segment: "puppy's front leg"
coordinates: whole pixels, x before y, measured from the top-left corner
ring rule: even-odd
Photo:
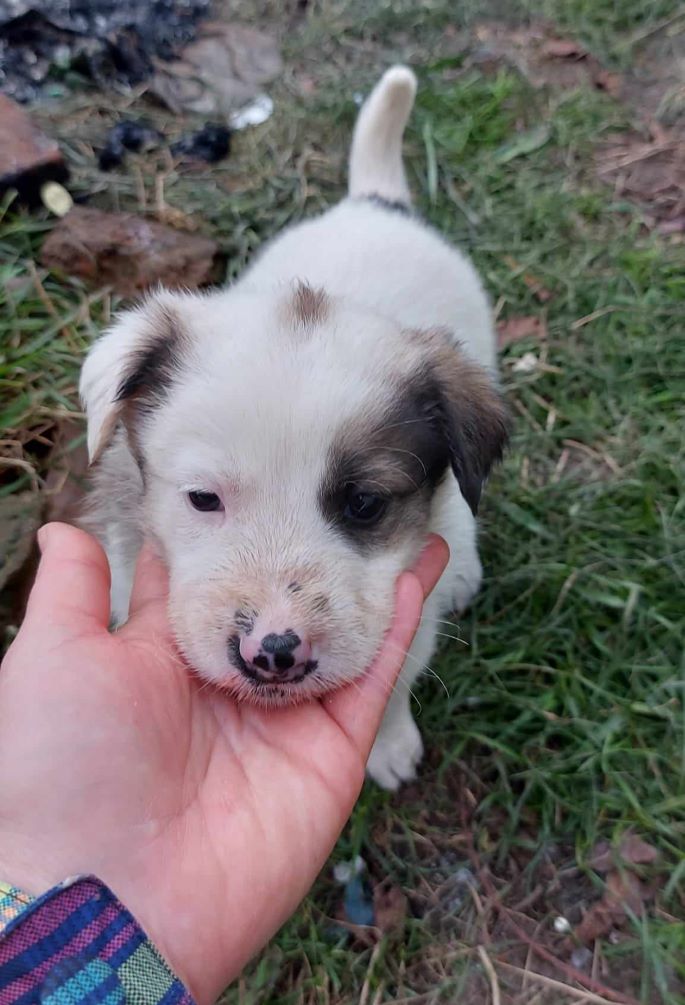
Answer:
[[[436,636],[434,617],[435,601],[429,602],[424,609],[424,619],[416,635],[404,666],[390,699],[377,737],[367,763],[367,774],[381,787],[388,790],[397,790],[401,784],[415,778],[418,765],[423,755],[423,744],[419,730],[412,716],[410,705],[410,688],[433,654]]]
[[[137,559],[142,543],[142,536],[131,528],[125,526],[109,525],[101,536],[109,564],[111,576],[111,586],[110,590],[111,606],[110,627],[115,628],[119,627],[127,621]]]

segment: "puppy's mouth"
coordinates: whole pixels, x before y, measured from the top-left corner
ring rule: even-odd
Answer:
[[[238,635],[232,635],[228,641],[228,653],[231,663],[241,674],[248,681],[257,688],[266,692],[273,692],[285,696],[284,687],[290,688],[299,684],[318,668],[318,661],[310,658],[302,667],[281,669],[262,667],[250,664],[244,659],[240,651],[240,639]]]

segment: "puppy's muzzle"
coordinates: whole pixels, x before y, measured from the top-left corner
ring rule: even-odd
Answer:
[[[302,639],[298,633],[289,627],[282,633],[269,632],[260,639],[253,634],[233,635],[229,640],[229,653],[234,664],[244,675],[253,681],[266,685],[271,684],[296,683],[300,681],[317,667],[317,661],[312,658],[312,647],[309,641]]]

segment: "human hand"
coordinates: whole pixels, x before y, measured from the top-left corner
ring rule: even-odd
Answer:
[[[174,647],[166,615],[167,580],[163,565],[147,550],[139,561],[128,623],[118,632],[109,634],[109,569],[102,548],[82,530],[54,523],[41,530],[42,559],[23,625],[2,666],[0,689],[0,878],[36,895],[73,874],[93,873],[110,887],[140,923],[200,1004],[210,1003],[290,915],[307,892],[330,853],[362,787],[365,764],[387,700],[417,626],[423,601],[445,567],[448,552],[442,539],[433,537],[414,569],[398,580],[395,621],[373,666],[360,681],[317,702],[290,708],[265,710],[235,703],[230,696],[202,684],[187,668]]]

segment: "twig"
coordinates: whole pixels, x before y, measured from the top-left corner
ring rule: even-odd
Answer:
[[[374,947],[372,952],[359,999],[359,1005],[367,1005],[370,993],[371,985],[371,979],[377,961],[384,944],[383,940],[379,940]]]
[[[468,846],[469,854],[487,895],[489,904],[501,915],[503,920],[520,941],[531,947],[535,954],[545,960],[559,970],[569,979],[589,989],[597,995],[602,996],[613,1005],[641,1005],[634,997],[617,992],[571,965],[561,960],[545,947],[532,938],[528,934],[511,916],[512,911],[503,904],[486,868],[482,864],[469,830],[470,841]]]
[[[492,998],[492,1005],[501,1005],[501,999],[498,978],[494,967],[484,947],[479,944],[477,951],[490,983]]]
[[[598,173],[603,174],[621,170],[634,164],[651,158],[662,153],[677,149],[677,144],[674,140],[662,143],[649,145],[645,144],[639,151],[616,158],[612,161],[607,159],[606,163],[598,167]]]
[[[668,27],[673,23],[685,17],[685,7],[681,7],[678,11],[646,27],[638,29],[622,42],[617,47],[619,51],[629,49],[638,42],[643,41],[650,36],[659,32]]]
[[[48,313],[54,318],[58,320],[60,316],[53,302],[45,289],[33,259],[26,260],[26,267],[37,294],[40,300]]]
[[[622,307],[615,305],[610,305],[598,309],[585,316],[574,321],[570,326],[571,330],[574,331],[599,318],[611,313],[624,309]]]
[[[497,958],[496,959],[497,965],[537,982],[545,986],[562,992],[581,1001],[586,1001],[594,1005],[614,1005],[614,1001],[601,996],[590,991],[578,989],[572,986],[534,971],[522,968]]]
[[[571,965],[559,959],[551,952],[531,938],[511,917],[506,907],[500,903],[494,905],[495,909],[501,909],[505,922],[519,938],[532,948],[535,954],[552,964],[569,978],[584,986],[600,996],[604,996],[607,1000],[616,1005],[640,1005],[637,999],[629,995],[617,992]]]
[[[26,472],[30,479],[34,488],[39,489],[42,484],[42,480],[37,473],[34,467],[28,462],[20,458],[6,457],[0,457],[0,467],[9,468],[15,467]]]

